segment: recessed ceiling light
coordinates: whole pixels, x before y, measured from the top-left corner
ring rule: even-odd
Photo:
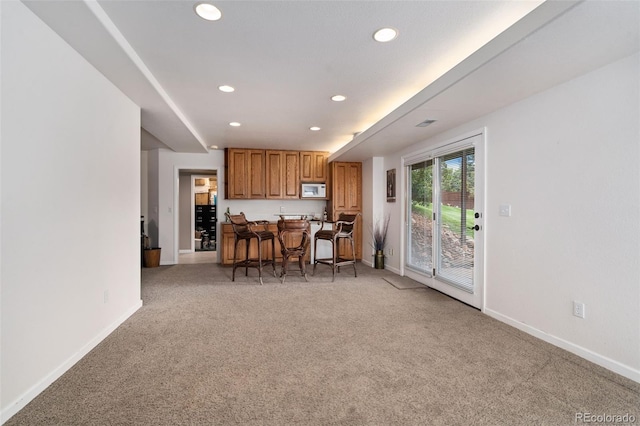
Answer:
[[[321,128],[316,126],[310,127],[310,130],[313,131],[317,131],[321,130]]]
[[[335,95],[331,97],[331,100],[338,102],[342,102],[342,101],[346,100],[346,97],[342,95]]]
[[[219,90],[226,93],[230,93],[235,91],[235,88],[231,87],[233,86],[226,85],[222,85],[218,87]]]
[[[241,123],[237,122],[230,122],[229,125],[233,127],[237,127],[241,126]]]
[[[221,11],[213,5],[209,3],[199,3],[195,5],[195,12],[202,18],[206,20],[212,21],[216,21],[220,19],[222,15]]]
[[[374,33],[373,36],[374,39],[379,42],[387,42],[392,40],[396,38],[398,33],[396,29],[390,28],[381,28]]]

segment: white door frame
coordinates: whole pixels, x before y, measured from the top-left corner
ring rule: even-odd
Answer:
[[[178,264],[180,250],[179,249],[180,244],[179,239],[179,176],[181,171],[192,171],[195,173],[201,174],[211,172],[207,177],[211,175],[216,175],[218,182],[218,187],[220,190],[220,172],[218,168],[207,169],[191,167],[184,167],[174,166],[173,187],[173,223],[174,245],[173,250],[174,254],[175,264]],[[191,207],[190,229],[195,229],[195,202],[190,203]],[[195,192],[194,189],[195,185],[192,176],[191,181],[191,198],[193,201]],[[193,238],[191,238],[191,248],[192,252],[195,251],[195,243]],[[216,250],[217,256],[217,261],[220,262],[220,250]],[[216,229],[216,234],[221,236],[220,229]]]
[[[485,175],[486,161],[485,157],[486,129],[482,128],[475,131],[469,132],[428,148],[402,156],[401,165],[403,171],[400,175],[402,183],[401,196],[403,220],[401,237],[402,251],[400,269],[401,275],[409,277],[483,311],[485,306],[485,237],[486,229],[484,221],[486,200],[485,199]],[[474,224],[480,225],[480,231],[476,233],[474,243],[474,292],[470,293],[445,283],[435,278],[413,270],[406,266],[406,247],[407,239],[406,234],[408,229],[407,216],[407,190],[409,186],[406,170],[407,164],[412,164],[417,157],[435,157],[468,145],[465,141],[476,136],[480,136],[478,142],[474,143],[476,164],[475,173],[475,211],[480,213],[480,218],[476,219]]]

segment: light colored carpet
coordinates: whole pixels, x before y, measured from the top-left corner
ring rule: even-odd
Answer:
[[[621,377],[490,318],[480,312],[428,288],[398,291],[384,280],[394,274],[358,264],[358,279],[345,267],[332,284],[330,268],[321,269],[308,283],[292,272],[284,284],[269,274],[259,286],[255,269],[231,284],[231,269],[209,264],[167,266],[142,270],[144,306],[98,346],[5,425],[481,425],[572,425],[578,412],[621,414],[631,413],[640,419],[640,385]]]

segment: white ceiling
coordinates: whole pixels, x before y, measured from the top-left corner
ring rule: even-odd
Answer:
[[[639,50],[640,1],[536,2],[532,1],[212,1],[223,13],[221,21],[209,22],[197,17],[192,9],[197,2],[183,0],[145,1],[49,1],[24,1],[42,19],[142,108],[142,149],[164,146],[179,152],[206,152],[208,146],[334,151],[333,159],[361,160],[377,154],[382,156]],[[387,25],[399,29],[398,39],[382,44],[372,40],[374,30]],[[414,126],[429,117],[438,121],[425,129]],[[216,89],[221,84],[233,85],[237,91],[227,94]],[[340,104],[330,100],[333,94],[344,94],[348,99]],[[240,128],[229,127],[231,120],[243,123]],[[321,126],[321,132],[310,132],[310,126]]]

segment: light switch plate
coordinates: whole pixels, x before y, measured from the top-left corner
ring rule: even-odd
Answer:
[[[501,204],[499,207],[499,214],[500,216],[509,217],[511,216],[511,205],[505,204]]]

